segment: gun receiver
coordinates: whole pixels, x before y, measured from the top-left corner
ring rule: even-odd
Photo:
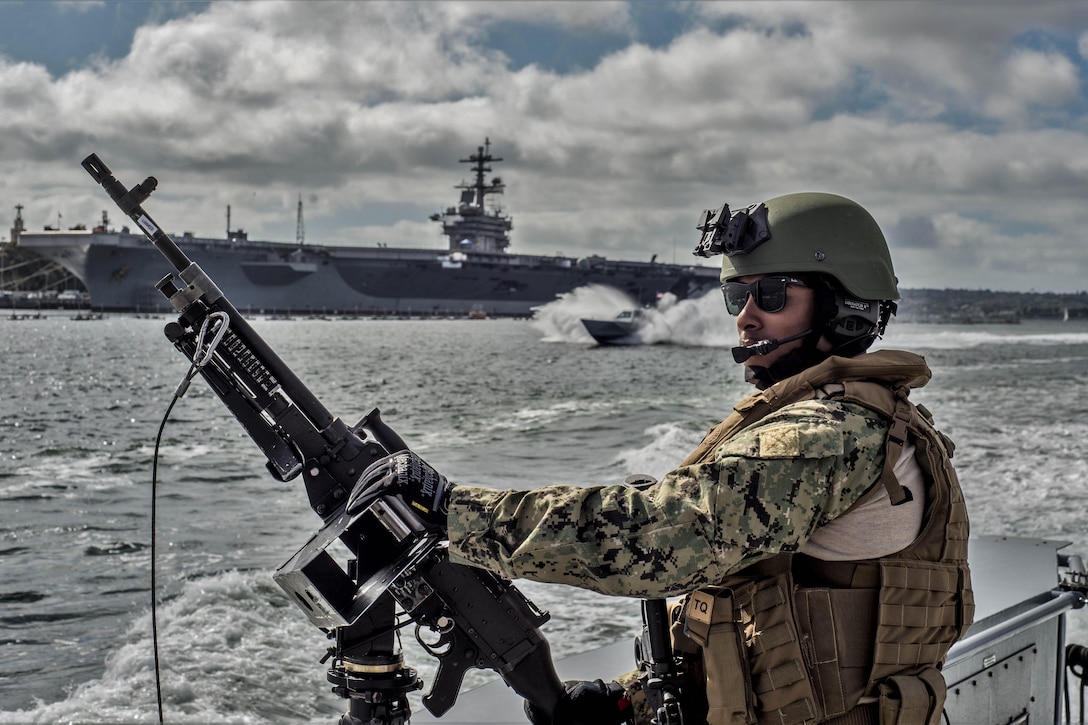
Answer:
[[[552,664],[549,647],[538,627],[549,618],[509,582],[483,570],[449,563],[446,542],[430,530],[398,497],[384,497],[352,517],[344,506],[359,476],[373,461],[408,447],[374,409],[352,427],[332,415],[262,339],[203,270],[191,260],[141,207],[158,185],[153,176],[128,191],[94,153],[81,164],[176,269],[155,285],[180,316],[164,328],[167,338],[190,362],[265,455],[269,472],[283,482],[302,476],[310,506],[324,520],[321,530],[275,573],[274,579],[315,625],[337,640],[327,678],[351,705],[341,723],[403,723],[410,714],[405,694],[423,686],[413,669],[406,667],[396,639],[396,608],[416,623],[419,642],[440,663],[431,689],[422,702],[438,717],[454,705],[465,672],[471,667],[494,669],[520,695],[550,714],[564,691]],[[340,540],[353,556],[343,567],[326,549]],[[427,643],[419,634],[429,629],[438,640]]]

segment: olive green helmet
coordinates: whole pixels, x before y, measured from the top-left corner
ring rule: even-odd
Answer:
[[[886,240],[872,216],[856,202],[835,194],[806,192],[785,195],[742,209],[731,211],[727,204],[716,210],[705,210],[697,227],[703,233],[694,254],[707,257],[723,253],[721,279],[723,283],[748,275],[789,274],[834,280],[839,288],[818,289],[819,319],[823,320],[818,332],[829,336],[838,350],[853,354],[864,349],[884,331],[900,297]]]
[[[779,196],[747,210],[730,213],[727,206],[715,212],[704,212],[704,221],[717,213],[722,223],[742,215],[747,216],[749,243],[724,249],[721,277],[723,282],[746,275],[784,273],[821,273],[835,278],[850,295],[869,300],[899,300],[899,295],[888,246],[878,224],[865,209],[852,200],[829,193],[805,192]],[[765,207],[765,218],[760,207]]]

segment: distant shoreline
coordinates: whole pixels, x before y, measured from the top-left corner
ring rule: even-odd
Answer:
[[[903,322],[949,324],[1015,324],[1028,319],[1088,319],[1088,293],[1012,292],[953,289],[902,289],[896,319]],[[85,292],[75,290],[57,291],[0,291],[0,317],[3,310],[51,310],[133,314],[170,314],[167,309],[103,309],[95,307]],[[444,318],[451,317],[460,318],[464,315],[440,309],[388,313],[376,310],[333,310],[285,307],[277,310],[241,310],[245,315],[280,316],[292,315],[307,316],[396,318],[401,317]]]

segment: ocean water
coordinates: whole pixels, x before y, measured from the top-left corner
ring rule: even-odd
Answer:
[[[167,320],[118,316],[79,322],[58,311],[42,320],[0,319],[0,703],[0,722],[155,722],[149,585],[151,468],[155,430],[187,365],[161,335]],[[662,476],[749,390],[727,352],[734,335],[717,299],[663,305],[649,341],[671,343],[608,349],[594,346],[576,322],[580,316],[612,316],[628,303],[602,290],[583,290],[541,310],[536,320],[254,320],[254,326],[330,409],[351,424],[374,406],[411,447],[455,481],[502,487],[618,482],[633,471]],[[270,576],[318,527],[299,481],[281,483],[266,475],[261,454],[204,384],[196,380],[166,426],[159,468],[159,623],[165,715],[168,722],[334,722],[345,706],[324,681],[326,640],[284,596]],[[914,395],[958,444],[956,461],[977,533],[1046,537],[1072,541],[1071,550],[1088,554],[1088,407],[1088,324],[1026,321],[1021,325],[964,327],[893,324],[881,346],[924,352],[935,374],[931,384]],[[640,625],[638,602],[521,581],[518,586],[553,618],[544,628],[557,657],[633,636]],[[428,681],[434,662],[406,635],[406,659]],[[1088,645],[1085,614],[1070,616],[1070,640]],[[470,670],[467,687],[493,676]]]

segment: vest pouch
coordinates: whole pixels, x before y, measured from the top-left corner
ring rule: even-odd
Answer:
[[[881,681],[879,685],[879,725],[940,725],[946,696],[946,684],[941,672],[934,667],[928,666],[918,671],[913,675],[896,675]]]
[[[874,612],[877,599],[877,589],[802,588],[795,592],[796,611],[813,683],[825,717],[842,715],[855,707],[866,693],[872,666],[872,650],[876,629]]]
[[[753,688],[742,636],[742,627],[735,620],[734,591],[729,589],[698,590],[689,595],[684,609],[685,635],[702,649],[703,662],[707,684],[707,725],[749,725],[756,722],[751,695]]]

